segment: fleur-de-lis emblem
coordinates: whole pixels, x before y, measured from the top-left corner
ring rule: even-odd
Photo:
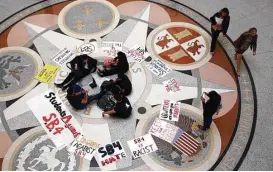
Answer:
[[[104,20],[101,18],[97,18],[96,22],[97,24],[100,28],[103,27],[104,23]]]
[[[85,25],[83,20],[77,20],[77,22],[75,26],[73,27],[75,28],[79,31],[84,30],[82,29],[86,26]]]
[[[83,11],[83,13],[87,14],[86,15],[90,14],[91,10],[92,9],[88,6],[84,6]]]

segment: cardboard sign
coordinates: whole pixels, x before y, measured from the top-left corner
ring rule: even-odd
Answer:
[[[127,56],[128,57],[133,58],[135,61],[140,63],[148,57],[151,55],[147,52],[144,51],[146,50],[137,45],[134,46],[134,47],[130,49],[126,52]]]
[[[180,102],[173,101],[169,100],[163,100],[161,107],[160,114],[159,113],[159,118],[162,119],[172,121],[176,121],[176,123],[179,119],[180,109]]]
[[[132,140],[128,141],[127,142],[132,154],[134,160],[142,156],[158,150],[158,148],[153,139],[151,135],[150,134],[146,134],[146,135],[136,138]]]
[[[104,41],[103,43],[102,41],[101,47],[101,51],[105,56],[110,57],[116,57],[117,53],[120,51],[122,51],[122,47],[123,43],[121,42],[112,42]]]
[[[45,64],[45,65],[41,71],[35,76],[35,79],[39,80],[39,81],[44,83],[48,83],[54,79],[54,78],[57,73],[59,69],[59,68],[53,65],[49,64]]]
[[[57,148],[69,145],[74,139],[83,134],[82,130],[80,126],[77,121],[66,108],[64,104],[61,100],[52,90],[49,90],[27,101],[27,104],[46,132]]]
[[[87,139],[82,136],[79,136],[71,145],[69,149],[68,150],[69,152],[74,153],[79,156],[91,161],[91,160],[94,156],[97,151],[97,150],[99,146],[96,142]]]
[[[172,79],[163,82],[163,84],[167,92],[176,92],[181,90],[179,85],[175,79],[174,78],[170,78]]]
[[[89,43],[85,43],[78,47],[78,52],[76,52],[80,55],[81,54],[86,54],[88,55],[92,53],[96,53],[98,48],[97,43],[95,42],[91,42]]]
[[[55,55],[51,58],[55,63],[61,66],[66,65],[66,63],[70,61],[74,58],[75,58],[75,53],[73,51],[69,50],[66,48],[64,48],[64,49],[60,51]]]
[[[160,118],[156,118],[148,133],[149,133],[157,137],[170,143],[172,143],[175,138],[176,135],[180,128],[177,127],[164,121],[159,119]]]
[[[163,77],[171,71],[171,68],[170,68],[161,61],[157,59],[158,60],[153,60],[152,62],[147,65],[147,67],[151,72],[157,76],[162,77]]]
[[[98,156],[100,161],[99,163],[103,166],[113,163],[116,161],[126,157],[127,156],[120,141],[119,140],[114,142],[101,147],[98,150]]]

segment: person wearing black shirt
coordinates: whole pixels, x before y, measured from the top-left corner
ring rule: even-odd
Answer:
[[[211,31],[212,35],[211,46],[210,51],[213,56],[215,50],[218,37],[221,32],[223,33],[223,36],[225,36],[227,32],[229,25],[230,21],[229,10],[227,8],[223,8],[220,12],[215,13],[210,19],[211,23]]]
[[[203,93],[210,99],[206,101],[204,96],[203,98],[202,96],[201,100],[203,105],[203,127],[200,129],[205,130],[209,129],[212,122],[212,116],[216,113],[217,116],[222,105],[221,104],[221,96],[217,93],[218,92],[212,91],[208,93]]]
[[[81,56],[76,56],[71,62],[67,63],[70,64],[70,67],[67,65],[71,70],[71,71],[65,80],[60,84],[56,84],[55,83],[56,87],[61,88],[64,90],[65,90],[75,84],[83,78],[91,73],[95,72],[96,70],[97,60],[96,60],[92,58],[87,55],[79,55]],[[94,78],[93,80],[93,84],[95,82]]]
[[[103,118],[105,114],[107,114],[111,116],[125,119],[126,118],[130,117],[132,110],[131,104],[130,103],[128,99],[127,98],[120,95],[114,95],[114,97],[116,101],[116,103],[114,107],[112,108],[114,109],[108,110],[103,112],[102,114]]]
[[[117,58],[116,56],[115,61],[118,63],[114,65],[109,69],[104,68],[103,70],[98,69],[98,75],[102,77],[107,76],[108,76],[121,73],[126,73],[129,69],[129,64],[127,60],[127,58],[125,54],[126,53],[121,52],[117,52]]]

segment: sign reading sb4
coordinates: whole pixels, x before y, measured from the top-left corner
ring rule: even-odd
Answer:
[[[100,162],[102,166],[104,166],[108,164],[114,163],[116,161],[126,157],[127,156],[120,141],[119,140],[112,143],[111,143],[99,148],[98,151]]]

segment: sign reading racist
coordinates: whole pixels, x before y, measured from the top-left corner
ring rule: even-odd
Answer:
[[[134,47],[130,49],[126,52],[127,56],[128,57],[133,58],[136,62],[140,63],[148,57],[151,55],[147,52],[145,52],[145,49],[140,47],[141,46],[135,45]]]
[[[158,148],[153,139],[151,135],[152,134],[146,134],[146,135],[139,137],[129,141],[127,141],[129,147],[131,151],[134,160],[142,156],[153,152],[158,150]]]
[[[78,49],[78,53],[80,54],[84,54],[88,55],[92,53],[96,53],[98,48],[97,43],[95,42],[88,42],[90,43],[85,43],[79,46]]]
[[[103,166],[116,162],[116,161],[126,157],[127,156],[120,141],[119,140],[112,143],[106,145],[99,148],[98,149],[98,156],[100,161],[99,163]]]
[[[59,68],[53,65],[49,64],[45,64],[45,65],[41,71],[35,76],[35,80],[36,79],[41,82],[44,83],[48,83],[52,81],[56,75],[59,69]]]
[[[68,150],[69,152],[74,153],[79,156],[91,161],[91,160],[94,156],[97,151],[97,150],[99,146],[96,142],[87,139],[82,136],[80,136],[77,138],[78,139],[73,141],[69,149]]]
[[[167,92],[176,92],[181,90],[179,85],[175,79],[174,78],[170,78],[172,79],[163,82],[163,84]]]
[[[180,102],[173,101],[169,100],[163,100],[161,107],[159,118],[162,119],[172,121],[176,121],[176,123],[179,119],[180,109]]]
[[[159,77],[163,77],[171,71],[171,68],[170,68],[165,64],[161,61],[157,59],[155,60],[154,60],[147,65],[147,68],[155,75]]]
[[[83,134],[82,130],[80,126],[77,121],[66,108],[64,104],[61,100],[52,90],[49,90],[27,101],[27,104],[37,119],[57,148],[69,145],[74,139]]]
[[[66,48],[64,48],[51,58],[55,63],[61,66],[66,65],[66,63],[70,61],[74,58],[75,58],[75,53],[73,51],[69,50]]]

